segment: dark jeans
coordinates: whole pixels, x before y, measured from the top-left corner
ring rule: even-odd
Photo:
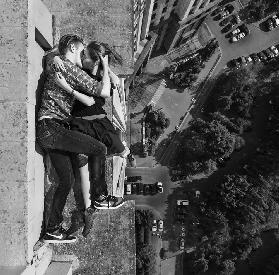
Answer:
[[[53,199],[51,211],[48,223],[48,228],[52,228],[60,224],[63,220],[62,214],[66,201],[68,195],[72,186],[73,186],[75,178],[73,168],[73,162],[78,153],[86,155],[90,158],[94,158],[97,156],[104,158],[106,154],[106,146],[102,143],[91,137],[77,131],[69,130],[69,126],[67,122],[61,121],[54,119],[44,119],[39,121],[37,127],[37,140],[39,144],[49,155],[52,163],[57,173],[59,180],[59,184],[55,192]],[[100,181],[99,184],[103,184],[100,190],[108,190],[105,181]]]

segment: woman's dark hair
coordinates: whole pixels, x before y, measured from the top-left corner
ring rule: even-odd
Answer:
[[[114,49],[107,44],[105,43],[95,41],[91,41],[87,46],[88,52],[90,56],[91,59],[95,62],[98,60],[100,55],[104,57],[106,55],[108,55],[108,59],[109,63],[111,63],[115,65],[122,65],[123,63],[123,59],[121,55],[117,53]]]

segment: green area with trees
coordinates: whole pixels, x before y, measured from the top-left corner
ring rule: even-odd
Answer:
[[[205,62],[207,62],[213,54],[218,46],[218,42],[214,39],[211,39],[206,46],[200,49],[195,53],[189,56],[179,58],[165,70],[165,74],[168,78],[173,79],[174,83],[179,87],[184,88],[191,88],[198,78],[199,73],[205,65]]]
[[[218,77],[207,101],[201,118],[197,118],[192,121],[189,128],[182,132],[180,136],[181,145],[177,151],[176,157],[171,161],[171,168],[184,170],[185,174],[206,173],[215,171],[219,161],[229,157],[234,150],[239,150],[244,144],[245,130],[253,131],[256,102],[265,101],[267,105],[263,111],[267,113],[262,130],[259,146],[250,151],[231,171],[226,173],[213,183],[209,191],[202,193],[199,201],[191,201],[189,210],[185,212],[184,221],[188,240],[195,240],[196,250],[189,255],[185,264],[188,274],[202,274],[210,270],[217,274],[234,274],[239,261],[249,260],[249,255],[262,245],[261,232],[278,227],[279,217],[279,94],[279,72],[278,67],[279,61],[277,57],[274,64],[260,65],[256,67],[247,67],[242,69],[225,71]],[[267,264],[262,274],[277,274],[272,272],[279,269],[276,260],[279,257],[275,255]],[[178,194],[172,193],[172,197],[187,194],[186,184],[178,189]],[[168,215],[174,218],[170,224],[176,223],[176,218],[172,208],[169,204]],[[171,226],[166,229],[171,232]],[[193,224],[193,220],[199,221]]]
[[[279,12],[279,1],[277,0],[250,0],[247,5],[244,6],[239,12],[239,13],[241,20],[248,24],[253,23],[254,23],[261,20],[267,16],[275,12]]]
[[[154,274],[156,258],[155,252],[150,242],[150,237],[151,225],[154,218],[153,213],[149,210],[136,210],[135,216],[136,242],[136,275],[147,274]]]

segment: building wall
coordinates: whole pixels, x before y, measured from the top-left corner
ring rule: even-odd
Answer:
[[[1,65],[0,74],[0,125],[1,129],[0,136],[0,215],[1,219],[0,224],[0,270],[7,266],[19,271],[31,262],[33,255],[33,248],[39,237],[41,229],[43,215],[44,185],[44,170],[42,157],[36,147],[35,138],[35,122],[36,94],[41,66],[41,62],[44,51],[36,41],[36,34],[40,33],[43,38],[43,47],[49,46],[52,42],[52,18],[44,5],[39,1],[32,0],[14,1],[3,0],[0,4],[1,39],[0,50],[0,61]]]
[[[62,0],[58,1],[48,0],[43,0],[50,11],[55,17],[55,42],[57,43],[60,36],[67,33],[74,33],[83,37],[86,41],[95,40],[105,42],[114,47],[124,58],[124,66],[116,69],[118,73],[127,74],[132,73],[133,63],[133,29],[132,25],[133,21],[133,13],[132,6],[133,0],[119,0],[115,1],[109,0],[96,0],[92,1],[84,0]]]

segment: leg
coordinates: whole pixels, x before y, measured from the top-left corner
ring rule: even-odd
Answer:
[[[89,175],[88,164],[87,164],[84,166],[79,168],[81,179],[81,189],[83,197],[85,208],[86,209],[91,206],[90,191],[90,186]]]
[[[64,152],[54,151],[50,151],[49,154],[52,164],[55,169],[59,179],[59,184],[56,190],[53,198],[51,211],[49,220],[48,225],[48,229],[56,228],[62,223],[63,217],[62,213],[67,199],[67,197],[74,182],[74,177],[71,159],[70,155]]]

